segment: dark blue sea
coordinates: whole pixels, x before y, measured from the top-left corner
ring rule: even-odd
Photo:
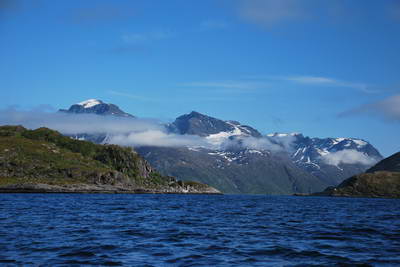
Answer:
[[[360,199],[338,198],[221,195],[134,195],[104,194],[0,194],[0,266],[79,266],[83,265],[106,266],[333,266],[391,266],[400,265],[400,200],[384,199]]]

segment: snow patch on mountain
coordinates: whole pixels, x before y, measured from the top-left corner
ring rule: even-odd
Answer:
[[[80,102],[81,103],[77,103],[77,105],[83,106],[85,108],[90,108],[103,103],[102,101],[95,99],[88,99],[88,100]]]
[[[368,144],[368,143],[362,140],[356,139],[351,140],[354,142],[359,146],[364,146]]]
[[[249,136],[249,134],[241,129],[240,130],[240,126],[234,124],[229,122],[226,122],[230,125],[235,128],[232,131],[226,132],[223,131],[216,134],[211,134],[205,137],[208,142],[212,145],[216,146],[220,146],[223,143],[228,139],[234,136]]]
[[[359,164],[367,166],[376,163],[382,156],[367,142],[363,140],[354,138],[326,138],[322,139],[305,137],[301,134],[297,133],[273,133],[266,136],[271,140],[283,146],[290,155],[294,163],[300,166],[308,166],[311,168],[321,169],[321,164],[326,164],[338,167],[341,164]]]

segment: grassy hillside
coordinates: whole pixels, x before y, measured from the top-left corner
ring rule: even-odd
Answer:
[[[132,188],[153,189],[164,189],[168,187],[182,187],[182,183],[176,181],[173,177],[163,176],[157,172],[131,148],[121,147],[114,145],[99,145],[84,141],[75,140],[47,128],[41,128],[34,130],[28,130],[20,126],[0,126],[0,186],[29,183],[37,184],[38,183],[52,185],[84,184],[128,186]],[[203,185],[196,184],[199,189]]]

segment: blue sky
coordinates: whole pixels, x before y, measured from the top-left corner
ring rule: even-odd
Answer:
[[[277,132],[300,132],[313,137],[358,137],[369,141],[386,156],[400,150],[399,136],[400,128],[400,1],[356,0],[352,1],[338,0],[327,1],[311,0],[230,0],[78,1],[43,1],[1,0],[0,5],[0,109],[16,105],[21,109],[34,109],[45,104],[55,110],[89,98],[96,98],[119,105],[123,110],[140,117],[149,117],[169,120],[194,110],[219,118],[236,120],[254,127],[264,133]]]

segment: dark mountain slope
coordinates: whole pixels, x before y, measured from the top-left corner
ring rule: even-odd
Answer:
[[[400,172],[400,152],[399,152],[381,161],[371,168],[366,171],[368,173],[373,173],[379,171],[399,172]]]
[[[240,134],[247,135],[257,137],[261,137],[261,135],[258,131],[254,129],[249,126],[244,125],[240,125],[240,123],[235,121],[225,121],[218,119],[199,113],[193,110],[190,114],[186,114],[179,117],[171,124],[169,126],[170,130],[175,133],[184,134],[196,135],[205,137],[213,134],[217,134],[221,132],[232,132],[238,129]]]
[[[279,155],[272,155],[267,152],[256,152],[252,150],[232,151],[217,151],[205,149],[144,147],[141,147],[136,150],[155,166],[161,173],[178,177],[182,177],[211,185],[221,191],[227,193],[254,194],[279,194],[284,195],[296,193],[309,193],[321,190],[327,186],[317,178],[301,170],[295,166],[285,154]]]

